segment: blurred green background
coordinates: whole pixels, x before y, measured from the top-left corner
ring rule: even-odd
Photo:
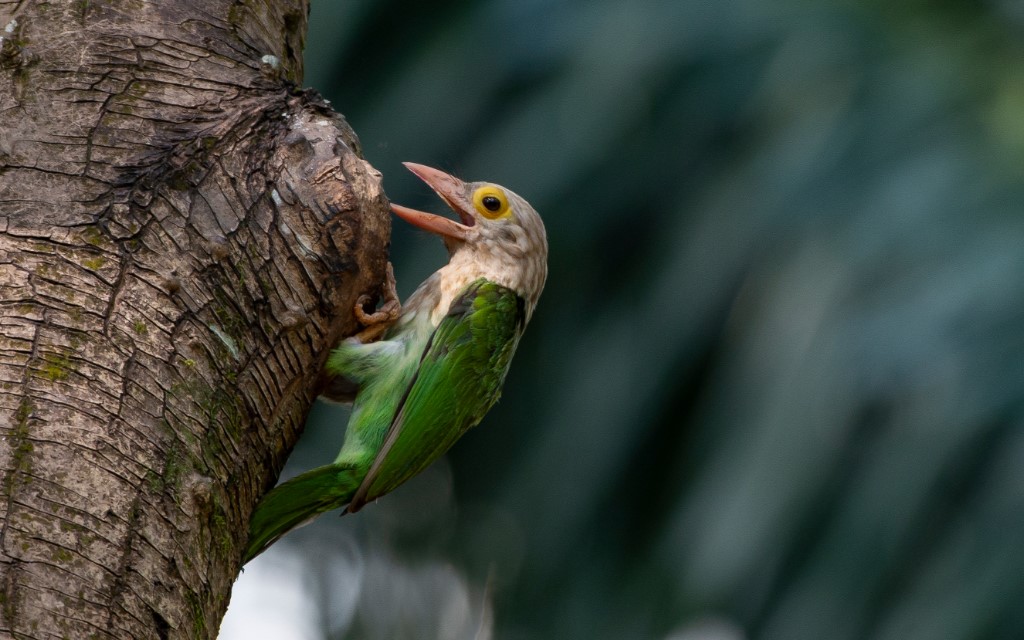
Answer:
[[[546,220],[551,250],[549,283],[510,372],[502,402],[436,466],[354,517],[328,516],[288,537],[248,567],[237,587],[221,638],[654,638],[671,640],[836,639],[934,640],[1024,637],[1024,434],[1024,3],[1017,1],[509,0],[313,0],[305,79],[348,117],[393,201],[441,212],[441,202],[399,164],[406,159],[509,187],[528,198]],[[392,252],[402,297],[446,259],[437,239],[396,222]],[[319,405],[285,475],[328,462],[339,446],[346,413]]]

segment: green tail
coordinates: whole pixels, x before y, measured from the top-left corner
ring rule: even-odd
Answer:
[[[248,543],[243,558],[243,564],[255,557],[288,531],[305,523],[322,513],[348,504],[359,485],[362,476],[357,477],[355,469],[348,465],[332,464],[313,469],[277,486],[266,495],[257,506],[250,522]]]

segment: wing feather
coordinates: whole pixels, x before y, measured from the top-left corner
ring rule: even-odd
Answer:
[[[380,450],[349,506],[350,513],[358,510],[368,501],[385,494],[428,466],[470,428],[478,423],[497,400],[525,322],[523,299],[510,289],[484,279],[479,279],[467,285],[454,300],[425,347],[416,373],[407,387]]]

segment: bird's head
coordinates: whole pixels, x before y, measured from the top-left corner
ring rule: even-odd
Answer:
[[[406,167],[430,186],[459,216],[460,221],[392,204],[391,209],[399,217],[417,227],[441,236],[449,252],[452,265],[470,270],[477,269],[481,274],[515,290],[526,299],[531,311],[540,295],[547,273],[547,241],[544,225],[538,213],[522,198],[506,188],[487,182],[466,182],[439,170],[413,163],[404,163]]]

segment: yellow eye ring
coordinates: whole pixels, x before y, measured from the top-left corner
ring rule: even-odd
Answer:
[[[477,211],[486,218],[491,219],[496,219],[505,215],[509,212],[509,205],[507,197],[501,189],[494,186],[489,185],[477,189],[473,195],[473,203]]]

